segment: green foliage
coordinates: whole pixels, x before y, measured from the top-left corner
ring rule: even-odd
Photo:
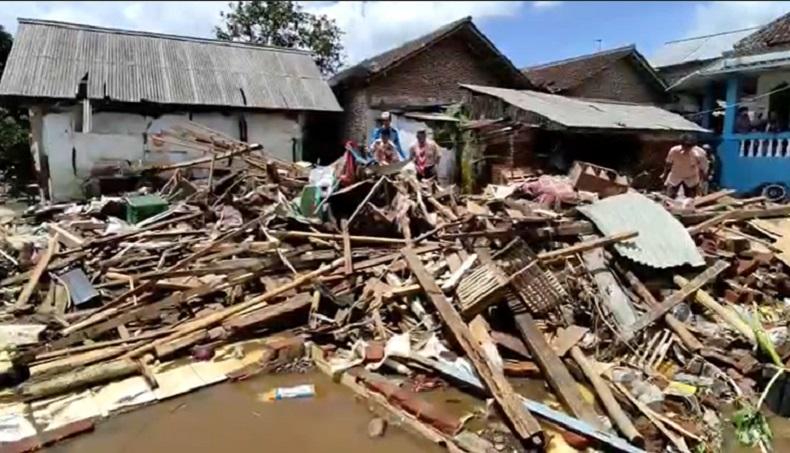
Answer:
[[[324,15],[318,15],[307,12],[295,1],[239,1],[229,3],[229,11],[221,13],[223,24],[215,28],[216,36],[220,39],[307,50],[312,52],[317,65],[324,75],[330,75],[336,72],[343,63],[343,48],[340,40],[342,32],[334,20]]]
[[[759,408],[755,408],[748,404],[744,404],[741,408],[732,415],[731,420],[735,428],[735,436],[739,443],[753,448],[761,442],[766,445],[770,445],[773,435],[766,418],[759,410]]]
[[[23,109],[15,107],[0,108],[0,171],[5,181],[10,184],[12,193],[19,193],[25,190],[27,184],[34,181],[34,175],[31,155],[30,155],[28,134],[29,128],[29,123]],[[12,37],[0,24],[0,76],[1,76],[13,43]]]

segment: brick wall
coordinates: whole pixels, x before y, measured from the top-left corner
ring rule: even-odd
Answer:
[[[457,37],[449,37],[416,56],[393,68],[386,74],[379,75],[365,88],[354,88],[344,95],[343,105],[345,118],[343,130],[346,138],[363,141],[373,126],[372,119],[369,113],[370,109],[382,110],[396,106],[438,104],[462,101],[463,93],[457,84],[464,83],[484,85],[502,86],[502,82],[492,70],[488,69],[480,56],[471,51],[463,40]]]
[[[626,59],[622,59],[581,85],[563,94],[570,96],[617,100],[627,102],[658,104],[662,104],[664,100],[658,91],[649,80]]]

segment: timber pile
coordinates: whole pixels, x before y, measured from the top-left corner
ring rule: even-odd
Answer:
[[[764,199],[735,200],[725,191],[667,207],[685,224],[706,258],[706,267],[655,271],[618,256],[612,245],[634,240],[639,230],[597,237],[595,227],[574,209],[590,197],[552,197],[548,207],[532,189],[460,196],[430,180],[419,181],[408,172],[364,179],[337,189],[329,196],[305,204],[307,176],[299,166],[275,161],[258,149],[190,124],[159,137],[206,151],[207,159],[148,168],[153,173],[171,172],[156,192],[169,203],[166,210],[133,225],[118,220],[118,200],[37,209],[29,219],[35,234],[21,235],[22,226],[6,225],[3,247],[2,313],[3,375],[8,402],[39,401],[139,375],[154,389],[157,385],[156,365],[175,359],[201,360],[214,349],[246,339],[284,334],[312,343],[311,356],[319,368],[333,374],[383,412],[415,432],[451,449],[486,451],[501,449],[503,435],[515,450],[546,448],[550,441],[622,451],[690,451],[704,445],[716,451],[726,422],[721,415],[733,401],[755,402],[773,374],[790,356],[784,305],[789,295],[787,225],[767,219],[790,216],[788,205],[768,205]],[[495,429],[471,432],[463,422],[420,396],[443,382],[491,400],[501,423],[484,418]],[[562,411],[521,396],[514,379],[540,379],[560,403]],[[273,353],[251,373],[273,369],[272,360],[294,360]],[[624,326],[616,304],[627,305],[635,320]],[[195,179],[193,169],[207,170],[207,178]],[[585,398],[580,383],[592,390],[593,400]],[[561,438],[550,437],[546,422]]]

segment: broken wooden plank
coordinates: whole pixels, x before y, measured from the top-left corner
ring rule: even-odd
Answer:
[[[570,411],[572,415],[595,427],[599,427],[600,423],[594,410],[584,399],[580,392],[578,384],[572,376],[560,358],[548,343],[532,317],[519,302],[511,302],[510,307],[513,314],[517,329],[529,349],[533,359],[540,367],[544,376],[559,399]]]
[[[756,345],[756,337],[754,331],[747,323],[731,310],[723,306],[707,293],[700,289],[695,292],[694,300],[707,308],[716,314],[729,324],[732,328],[741,334],[751,342]],[[676,284],[680,286],[685,287],[691,283],[679,276],[675,276],[673,279]]]
[[[715,264],[698,275],[679,290],[674,293],[657,306],[651,308],[649,312],[645,313],[637,322],[623,332],[626,339],[630,339],[635,334],[644,328],[648,326],[664,315],[677,305],[715,278],[730,266],[724,261],[717,261]]]
[[[351,248],[351,243],[349,233],[349,221],[345,219],[341,219],[342,240],[343,246],[344,268],[345,275],[351,275],[353,272],[353,264]]]
[[[80,247],[85,244],[86,240],[77,234],[59,225],[51,222],[48,226],[48,230],[53,234],[57,234],[60,242],[64,245],[69,248],[75,248]]]
[[[467,326],[463,321],[460,315],[446,298],[432,277],[421,263],[420,258],[409,248],[401,250],[415,277],[423,288],[428,298],[435,307],[455,339],[467,355],[488,389],[511,424],[518,438],[533,448],[543,447],[545,441],[542,430],[538,423],[520,403],[515,392],[501,370],[497,369],[486,354],[478,345]]]
[[[632,239],[638,236],[638,232],[634,231],[630,232],[624,232],[611,235],[601,238],[589,241],[582,242],[562,249],[541,253],[537,256],[541,262],[548,262],[577,254],[589,250],[606,246],[620,242]]]
[[[46,250],[40,257],[33,270],[29,280],[18,297],[14,305],[14,310],[22,310],[28,307],[28,303],[36,288],[42,275],[46,270],[54,254],[57,253],[58,245],[58,236],[57,232],[54,236],[50,236]]]
[[[608,385],[593,368],[589,360],[583,352],[578,346],[574,345],[570,349],[571,356],[585,375],[592,385],[596,395],[619,430],[630,442],[640,446],[644,445],[644,440],[642,436],[636,428],[615,398]]]
[[[660,304],[636,275],[632,272],[615,262],[615,269],[624,277],[634,292],[650,307],[655,307]],[[664,320],[671,329],[675,332],[686,347],[693,352],[699,351],[702,347],[700,341],[688,330],[683,322],[678,319],[671,313],[667,313],[664,317]]]

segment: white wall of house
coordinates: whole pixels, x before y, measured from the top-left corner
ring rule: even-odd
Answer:
[[[167,114],[157,117],[131,113],[99,112],[93,114],[89,132],[81,132],[82,106],[76,106],[62,110],[43,114],[40,142],[33,144],[47,156],[49,167],[51,199],[58,201],[83,198],[83,181],[89,177],[91,169],[102,160],[127,160],[134,165],[159,162],[178,162],[200,157],[200,152],[175,145],[158,144],[152,136],[178,122],[190,119],[189,113]],[[248,142],[262,144],[267,153],[284,160],[292,160],[294,141],[301,144],[303,131],[301,116],[294,114],[257,112],[224,114],[217,112],[192,113],[191,120],[240,140],[240,121],[243,116],[247,124]]]

